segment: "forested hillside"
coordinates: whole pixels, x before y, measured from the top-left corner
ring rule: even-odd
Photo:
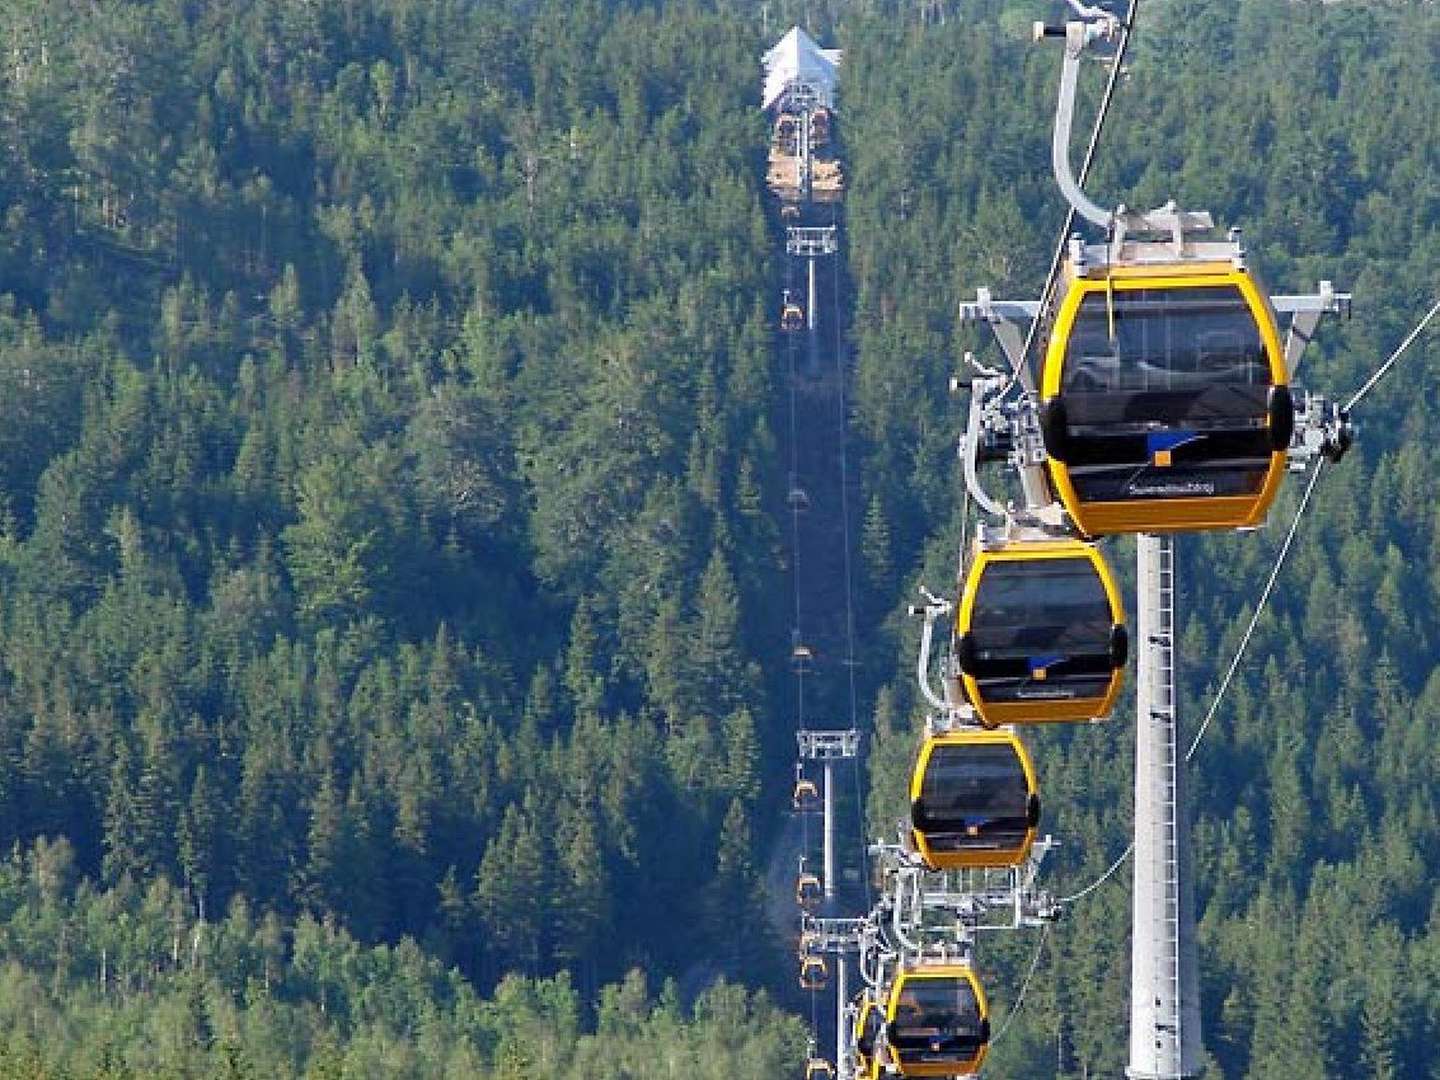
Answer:
[[[772,352],[774,236],[764,211],[757,59],[786,16],[843,45],[849,268],[855,287],[855,419],[864,488],[859,685],[875,724],[871,823],[890,834],[919,715],[910,684],[914,643],[898,614],[918,581],[950,588],[959,533],[958,404],[944,388],[978,334],[955,327],[955,304],[981,284],[1015,297],[1036,292],[1062,215],[1046,165],[1056,60],[1023,44],[1036,4],[974,0],[941,25],[884,2],[759,12],[751,4],[358,0],[8,2],[0,15],[0,842],[0,1061],[11,1075],[779,1076],[801,1057],[800,1023],[739,988],[790,979],[785,944],[767,939],[756,894],[793,747],[784,686],[786,568],[775,522],[786,488],[772,433],[781,375]],[[1205,1012],[1215,1077],[1432,1076],[1440,1017],[1434,753],[1440,742],[1436,547],[1434,362],[1418,351],[1360,412],[1361,446],[1326,479],[1249,661],[1196,759]],[[1326,328],[1302,381],[1336,394],[1353,389],[1425,308],[1440,280],[1440,17],[1431,6],[1292,3],[1281,0],[1147,0],[1093,189],[1138,206],[1171,196],[1245,228],[1256,263],[1277,291],[1308,290],[1321,275],[1356,293],[1354,321]],[[1124,1057],[1127,919],[1124,874],[1076,907],[1047,941],[1026,1008],[995,1048],[992,1077],[1117,1075]],[[1129,719],[1123,709],[1108,726],[1035,736],[1062,894],[1090,883],[1127,840]],[[1268,532],[1185,542],[1189,717],[1204,709],[1280,540]],[[1003,1020],[1034,938],[981,954]]]
[[[226,952],[194,923],[229,925],[241,903],[281,951],[297,948],[305,918],[377,944],[410,940],[487,992],[502,976],[570,973],[582,1003],[634,966],[701,985],[723,972],[758,977],[779,955],[754,927],[762,751],[784,742],[757,659],[777,631],[767,608],[781,569],[772,544],[766,236],[756,175],[765,129],[754,104],[758,36],[716,13],[608,5],[427,3],[74,4],[47,0],[0,8],[1,159],[0,486],[0,839],[37,861],[61,837],[73,866],[45,909],[63,922],[54,952],[21,947],[40,915],[6,897],[7,954],[50,989],[192,1000],[163,978],[175,968],[203,970],[238,994],[257,978],[282,1001],[318,1003],[295,970]],[[174,952],[167,932],[107,947],[94,916],[164,883],[187,945]],[[272,1030],[298,1068],[318,1050],[282,1016]],[[92,1050],[107,1035],[76,1020],[65,1029]],[[55,909],[79,879],[106,893]]]

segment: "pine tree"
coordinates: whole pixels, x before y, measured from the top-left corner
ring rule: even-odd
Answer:
[[[744,806],[738,799],[732,799],[721,827],[714,877],[708,889],[707,913],[716,956],[724,960],[729,970],[739,973],[753,973],[765,957],[766,928],[760,905],[760,880],[751,857],[752,845],[750,825]]]
[[[673,735],[684,728],[689,718],[690,702],[699,694],[691,679],[693,653],[687,646],[680,606],[674,597],[666,597],[660,602],[648,639],[645,660],[650,703],[661,713],[668,732]]]
[[[379,324],[379,317],[363,267],[358,258],[352,260],[345,292],[337,303],[332,321],[332,370],[340,374],[353,366],[369,366],[375,363]]]
[[[309,813],[310,818],[306,846],[306,860],[299,892],[312,912],[321,917],[335,914],[337,904],[344,904],[344,895],[341,887],[345,878],[344,865],[348,845],[343,810],[332,774],[326,772],[310,802]]]
[[[156,828],[156,822],[147,819],[147,807],[141,799],[132,773],[131,756],[127,743],[121,739],[117,744],[105,808],[105,825],[103,871],[107,882],[114,883],[127,876],[133,879],[145,879],[152,868],[150,853],[143,845]]]
[[[463,971],[471,972],[474,952],[472,905],[459,881],[456,869],[452,863],[447,870],[438,887],[437,911],[440,931],[440,956],[444,961],[456,963]]]
[[[602,936],[610,921],[609,896],[611,886],[593,810],[578,807],[571,817],[572,824],[557,838],[556,851],[560,861],[560,892],[556,905],[556,959],[578,972],[582,987],[593,989],[597,979],[598,958],[602,953]]]
[[[889,521],[878,493],[871,495],[863,522],[860,547],[863,563],[867,595],[873,596],[875,605],[887,604],[893,591],[894,575],[893,550]]]
[[[487,846],[476,874],[475,905],[487,931],[487,940],[494,943],[490,960],[496,970],[536,973],[543,959],[541,953],[546,921],[550,916],[547,908],[546,869],[551,855],[550,846],[518,805],[512,803],[506,810],[499,832]]]
[[[225,816],[223,807],[219,805],[219,792],[213,788],[206,765],[202,763],[197,766],[186,811],[181,818],[178,842],[180,866],[184,880],[196,899],[198,913],[203,918],[208,910],[219,857],[220,825]]]
[[[693,662],[699,706],[709,716],[722,716],[750,700],[753,690],[740,645],[740,620],[739,597],[724,554],[716,547],[702,576],[696,601],[697,623],[693,637]]]
[[[294,585],[300,613],[315,626],[356,618],[368,609],[383,574],[382,524],[356,476],[354,463],[329,455],[303,473],[299,481],[298,499],[299,521],[285,528],[283,535],[289,572]]]
[[[753,719],[748,709],[742,707],[729,714],[724,721],[723,739],[724,747],[723,790],[748,804],[753,804],[760,792],[760,772],[761,754]]]
[[[574,703],[576,714],[601,715],[605,692],[605,683],[600,671],[600,642],[595,619],[595,604],[588,598],[582,597],[577,604],[571,621],[569,645],[566,657],[565,682]]]

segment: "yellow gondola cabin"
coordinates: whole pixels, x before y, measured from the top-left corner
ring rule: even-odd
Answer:
[[[1294,410],[1284,352],[1269,298],[1250,273],[1235,262],[1197,261],[1189,263],[1112,264],[1086,276],[1067,264],[1045,354],[1040,391],[1041,423],[1054,490],[1082,533],[1089,535],[1246,527],[1262,523],[1279,487],[1294,426]]]
[[[900,970],[892,984],[886,1008],[886,1041],[892,1062],[901,1075],[921,1077],[952,1077],[972,1074],[979,1068],[987,1053],[990,1035],[988,1005],[982,988],[973,971],[965,964],[923,964]]]
[[[1072,540],[1010,542],[994,550],[977,548],[968,571],[957,615],[955,649],[964,691],[986,727],[1012,723],[1083,721],[1107,715],[1118,691],[1129,650],[1121,599],[1109,567],[1094,545]]]
[[[972,867],[1002,867],[1018,865],[1030,855],[1040,817],[1040,802],[1033,764],[1020,739],[1009,731],[955,731],[927,738],[920,749],[911,780],[911,818],[914,847],[929,869],[944,870]]]

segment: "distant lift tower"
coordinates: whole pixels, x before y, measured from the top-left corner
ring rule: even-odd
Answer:
[[[808,272],[807,329],[813,332],[815,328],[817,303],[816,272],[816,260],[820,257],[835,255],[838,249],[835,226],[822,227],[787,227],[786,248],[788,255],[806,258]]]
[[[801,760],[821,761],[824,770],[823,811],[823,890],[826,901],[833,900],[835,893],[835,824],[833,766],[835,761],[854,758],[858,755],[860,736],[857,730],[836,731],[805,729],[796,733]]]
[[[849,1051],[853,1024],[848,986],[847,958],[859,952],[866,923],[864,918],[823,918],[807,917],[802,926],[802,934],[810,940],[813,951],[833,956],[836,961],[836,1043],[834,1060],[837,1067],[837,1080],[856,1080],[853,1055]]]
[[[835,846],[834,763],[838,760],[855,759],[859,754],[860,736],[857,729],[846,730],[819,730],[805,729],[797,732],[799,754],[802,760],[820,761],[823,765],[823,892],[826,902],[834,901],[836,890]],[[853,951],[845,934],[841,933],[829,943],[836,959],[837,1029],[837,1060],[845,1029],[845,1011],[848,1000],[847,971],[846,960],[848,952]],[[819,233],[826,230],[807,230]]]

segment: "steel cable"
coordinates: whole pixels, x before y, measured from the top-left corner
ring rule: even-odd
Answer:
[[[1348,413],[1359,403],[1388,372],[1423,331],[1440,310],[1440,299],[1437,302],[1383,364],[1376,371],[1359,390],[1354,393],[1344,407],[1344,411]]]
[[[1077,893],[1060,899],[1058,903],[1062,905],[1070,904],[1083,898],[1102,886],[1124,863],[1129,857],[1133,851],[1133,841],[1100,877],[1088,886]]]
[[[1325,464],[1323,457],[1318,463],[1310,478],[1255,610],[1234,656],[1188,751],[1184,760],[1192,760],[1226,694],[1275,586]],[[1438,300],[1396,348],[1387,359],[1348,400],[1343,408],[1347,414],[1369,393],[1398,361],[1440,311],[1440,300]]]
[[[861,850],[861,870],[866,912],[873,908],[873,900],[871,892],[869,857],[868,849],[865,843],[866,826],[865,817],[865,808],[858,754],[852,759],[852,769],[854,780],[858,824]]]
[[[800,553],[800,504],[794,497],[798,488],[798,454],[796,366],[796,343],[792,333],[786,348],[788,375],[788,423],[790,439],[790,468],[786,496],[791,512],[791,570],[794,604],[794,619],[791,661],[795,666],[797,726],[801,732],[807,729],[805,705],[803,668],[794,654],[794,645],[801,643],[801,588],[799,575]],[[810,851],[809,808],[797,806],[801,821],[801,868]],[[818,990],[812,987],[809,992],[812,1031],[818,1029]],[[786,285],[793,283],[793,267],[787,259]],[[797,782],[801,775],[797,767]]]
[[[842,332],[838,258],[838,243],[832,273],[832,293],[835,341],[836,374],[839,390],[841,508],[842,512],[844,581],[846,602],[847,667],[850,729],[858,730],[852,562],[851,527],[848,486],[848,399],[846,388],[845,352]],[[852,760],[856,802],[856,814],[861,852],[861,874],[867,911],[872,903],[867,849],[865,843],[865,817],[858,754]]]
[[[835,341],[834,349],[839,405],[839,466],[841,486],[841,506],[847,652],[846,661],[848,684],[850,726],[853,731],[857,725],[857,697],[855,671],[855,633],[853,609],[853,586],[850,513],[848,483],[848,400],[845,387],[846,375],[844,360],[845,352],[842,333],[838,262],[839,255],[838,248],[832,258],[832,293]]]
[[[800,525],[801,506],[796,496],[798,491],[798,443],[796,369],[795,356],[797,347],[792,334],[787,346],[790,453],[789,481],[786,496],[791,512],[791,570],[794,606],[794,622],[792,632],[792,662],[795,666],[797,689],[797,725],[803,731],[806,727],[804,704],[804,672],[794,653],[794,646],[801,642]],[[793,281],[792,269],[787,261],[787,281]]]
[[[1188,763],[1193,759],[1223,701],[1272,594],[1321,474],[1324,463],[1323,458],[1310,477],[1255,610],[1239,645],[1195,737],[1186,753],[1184,760]],[[1124,851],[1098,879],[1079,892],[1059,900],[1062,905],[1069,904],[1085,897],[1103,885],[1119,868],[1133,852],[1133,842]]]
[[[1141,0],[1131,0],[1121,31],[1121,37],[1113,58],[1102,99],[1076,182],[1083,188],[1092,165],[1121,73]],[[1075,224],[1076,209],[1072,206],[1067,209],[1065,222],[1060,232],[1040,300],[1040,305],[1036,318],[1032,319],[1019,359],[1022,365],[1028,363],[1043,315],[1054,291],[1067,242]],[[1002,392],[1002,396],[1013,387],[1019,372],[1012,371],[1011,378]]]
[[[1265,610],[1309,504],[1325,463],[1322,458],[1312,473],[1258,603],[1240,643],[1205,716],[1185,756],[1186,763],[1192,760],[1230,686],[1260,619]]]
[[[988,1044],[992,1047],[1001,1039],[1023,1007],[1028,989],[1035,974],[1050,932],[1050,924],[1045,924],[1028,970],[1015,1001],[998,1030],[991,1037]]]

